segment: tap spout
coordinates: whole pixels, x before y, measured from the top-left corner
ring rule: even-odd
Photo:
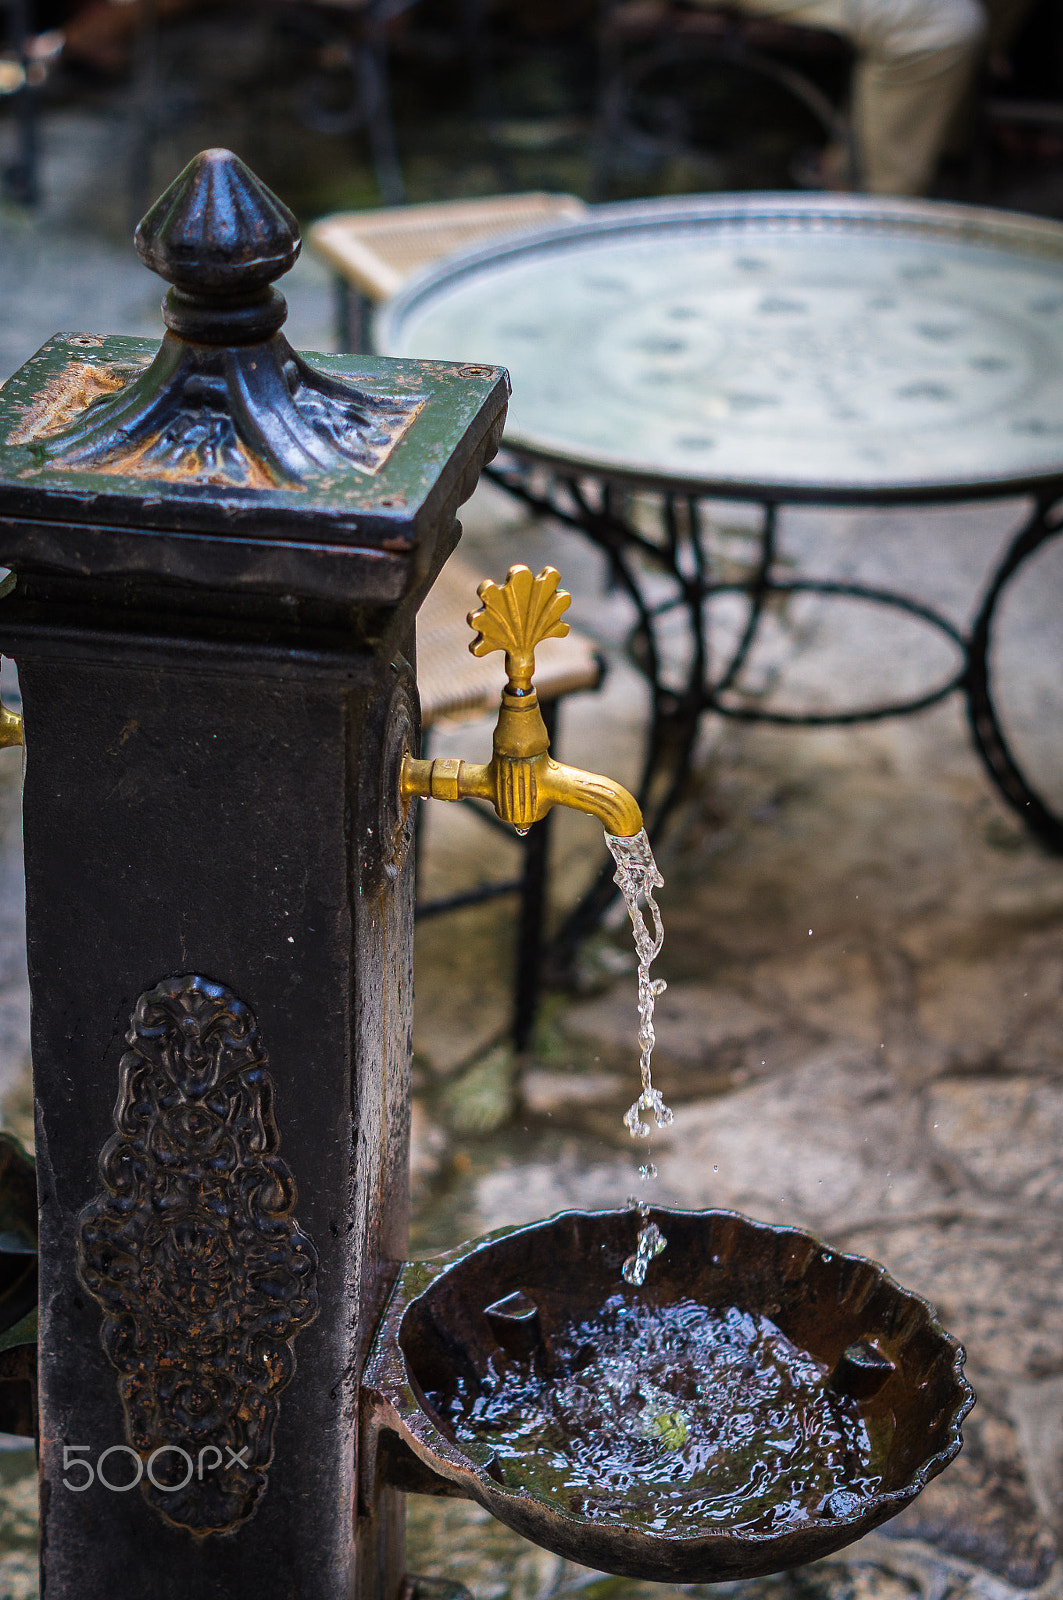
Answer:
[[[639,833],[644,825],[641,810],[634,796],[624,787],[610,777],[556,762],[547,757],[546,769],[539,787],[545,788],[549,797],[543,811],[554,803],[597,817],[608,834],[627,837]]]
[[[415,797],[448,800],[476,798],[489,802],[501,819],[524,831],[557,804],[598,817],[607,833],[628,837],[638,833],[644,823],[638,803],[626,788],[608,777],[559,763],[545,753],[535,758],[497,757],[487,764],[469,763],[457,758],[417,759],[407,755],[403,762],[400,781],[403,800],[408,802]]]

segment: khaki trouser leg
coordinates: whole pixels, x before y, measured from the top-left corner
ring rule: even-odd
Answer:
[[[882,16],[883,0],[857,0],[854,9],[865,13],[859,35],[855,35],[860,52],[853,83],[853,117],[864,187],[871,193],[921,195],[930,184],[954,113],[968,91],[984,44],[986,21],[984,9],[972,0],[888,0],[889,17]]]
[[[968,87],[983,46],[987,14],[978,0],[740,0],[742,8],[796,23],[831,28],[851,38],[857,51],[853,85],[854,130],[864,190],[882,194],[921,194],[929,186],[954,111]]]

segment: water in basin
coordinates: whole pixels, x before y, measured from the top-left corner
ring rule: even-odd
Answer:
[[[677,1535],[718,1527],[754,1534],[779,1532],[810,1517],[837,1518],[857,1509],[879,1486],[869,1434],[855,1401],[831,1388],[826,1365],[788,1339],[766,1314],[732,1307],[707,1307],[689,1298],[649,1307],[620,1290],[592,1318],[559,1327],[536,1355],[518,1359],[497,1351],[483,1376],[460,1379],[452,1391],[427,1396],[462,1441],[493,1450],[492,1474],[509,1488],[524,1489],[564,1511],[604,1523],[637,1521],[647,1531]]]

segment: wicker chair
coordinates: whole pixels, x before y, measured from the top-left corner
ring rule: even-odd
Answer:
[[[586,207],[572,195],[529,193],[328,215],[309,228],[310,244],[333,268],[337,297],[337,348],[362,352],[369,348],[369,316],[372,306],[390,297],[409,275],[442,256],[481,240],[580,216]],[[417,625],[418,677],[425,737],[442,721],[472,720],[495,712],[506,676],[499,656],[476,658],[469,653],[470,634],[466,620],[480,577],[458,558],[450,558],[421,608]],[[547,895],[550,816],[534,826],[521,842],[486,809],[483,821],[500,828],[523,850],[519,877],[481,885],[417,906],[421,920],[503,895],[517,894],[520,906],[513,992],[512,1038],[518,1051],[526,1048],[532,1037],[540,994]],[[536,654],[536,685],[548,730],[553,738],[560,702],[567,694],[598,688],[603,666],[591,642],[573,631],[565,639],[545,641]]]
[[[586,208],[578,198],[566,194],[524,193],[332,214],[310,226],[309,242],[332,266],[337,299],[336,336],[338,350],[361,352],[369,350],[369,317],[372,307],[394,294],[407,276],[443,256],[486,239],[580,216]]]

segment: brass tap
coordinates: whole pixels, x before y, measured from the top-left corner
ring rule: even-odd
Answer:
[[[493,740],[493,757],[486,765],[450,758],[419,760],[406,753],[401,767],[400,790],[406,804],[415,797],[449,800],[477,798],[489,801],[500,818],[523,832],[558,804],[598,817],[608,834],[631,837],[643,827],[639,805],[628,791],[610,778],[555,762],[549,755],[549,740],[533,683],[535,647],[546,638],[567,636],[570,627],[561,618],[572,597],[558,588],[559,572],[548,566],[535,577],[526,565],[511,566],[503,585],[485,579],[476,590],[482,606],[467,618],[477,637],[469,644],[471,653],[480,657],[496,650],[505,650],[507,678]]]

